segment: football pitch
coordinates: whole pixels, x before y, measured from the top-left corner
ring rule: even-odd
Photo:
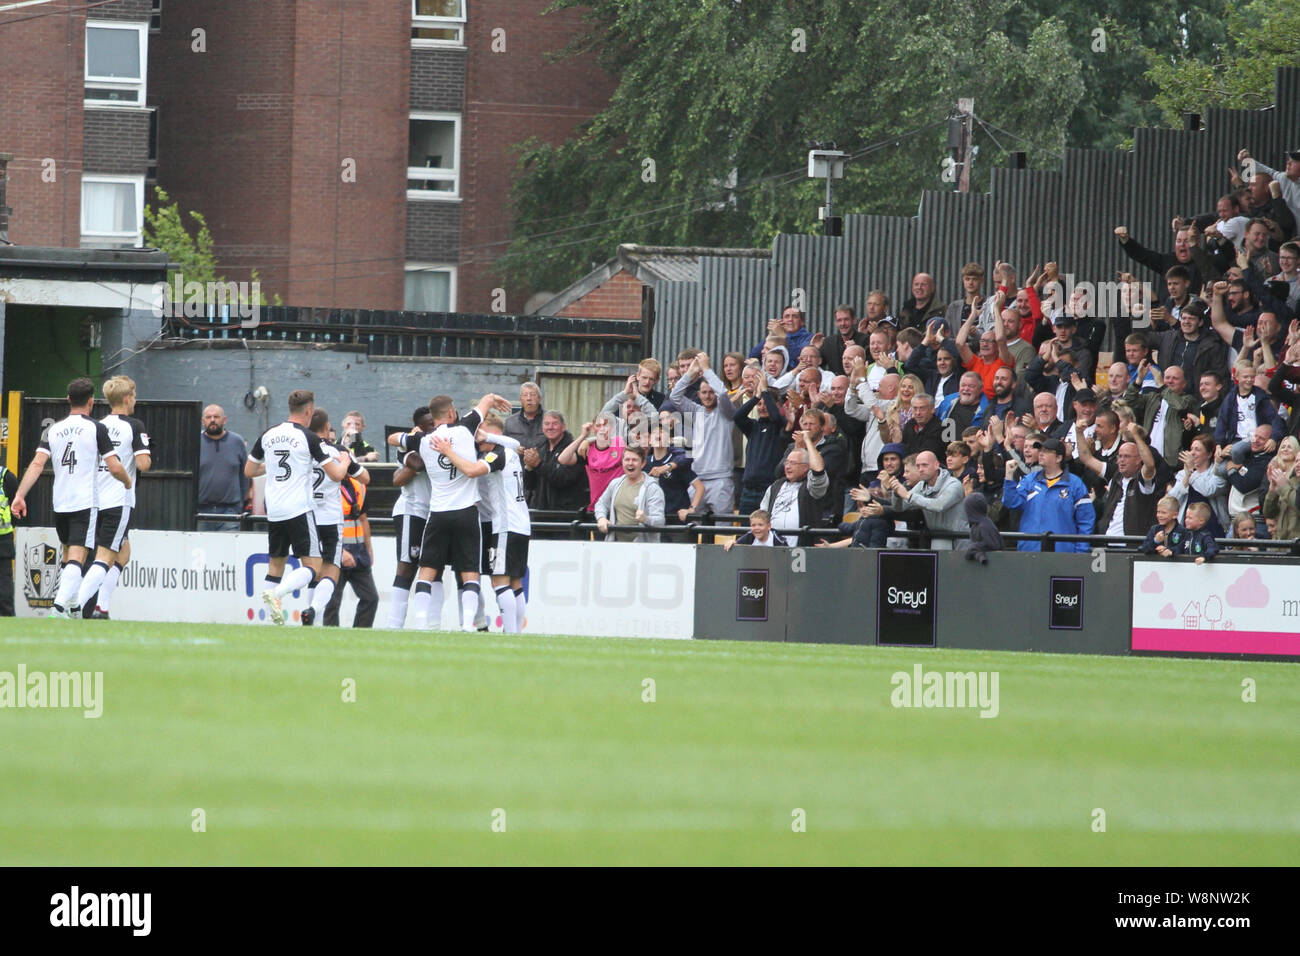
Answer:
[[[49,707],[0,708],[0,863],[9,865],[878,864],[1292,865],[1300,855],[1300,672],[1286,664],[741,643],[10,619],[0,625],[0,672],[103,672],[101,717]],[[916,664],[930,671],[997,674],[997,716],[981,717],[980,707],[897,707],[896,673],[913,674]],[[1255,702],[1242,701],[1245,678],[1253,680]]]

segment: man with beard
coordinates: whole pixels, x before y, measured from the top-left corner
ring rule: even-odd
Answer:
[[[241,436],[226,429],[227,418],[221,406],[213,404],[203,410],[199,477],[198,508],[199,513],[211,513],[237,515],[251,509],[251,482],[244,474],[244,466],[247,459],[247,447]],[[200,521],[198,531],[238,531],[238,521]]]
[[[983,393],[981,376],[973,371],[967,371],[961,377],[957,393],[949,396],[936,408],[936,416],[946,424],[949,420],[954,423],[954,433],[960,435],[968,427],[983,427],[989,402]]]
[[[1227,347],[1210,325],[1209,308],[1203,301],[1197,300],[1182,310],[1178,326],[1162,334],[1157,345],[1160,361],[1166,367],[1165,376],[1174,365],[1181,366],[1185,381],[1198,381],[1205,371],[1215,370],[1227,376],[1229,369]]]
[[[994,388],[993,400],[989,412],[989,417],[1003,419],[1010,413],[1017,419],[1032,411],[1032,395],[1020,381],[1014,369],[1004,366],[995,371],[993,382]]]
[[[834,322],[836,334],[827,337],[820,347],[824,367],[836,375],[842,375],[847,372],[843,361],[844,349],[855,344],[864,348],[868,347],[868,335],[857,331],[857,321],[853,307],[848,305],[840,305],[834,309]]]
[[[1127,227],[1119,226],[1114,229],[1114,233],[1126,255],[1157,273],[1160,280],[1160,287],[1157,291],[1157,298],[1162,300],[1169,294],[1164,282],[1164,275],[1175,265],[1182,265],[1188,271],[1191,288],[1200,289],[1208,278],[1211,265],[1203,250],[1197,247],[1188,227],[1182,225],[1175,234],[1174,250],[1170,253],[1158,253],[1145,247],[1130,237]]]

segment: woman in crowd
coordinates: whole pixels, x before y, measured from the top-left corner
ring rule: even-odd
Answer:
[[[590,501],[588,507],[593,509],[605,489],[613,479],[622,473],[622,453],[625,446],[624,442],[614,435],[613,423],[609,416],[601,414],[594,421],[583,424],[580,434],[559,454],[557,461],[562,465],[574,465],[579,458],[585,462],[590,491]]]
[[[1263,499],[1262,513],[1270,529],[1270,537],[1281,540],[1293,540],[1300,536],[1300,444],[1294,436],[1288,436],[1280,443],[1276,457],[1270,464],[1266,473],[1267,493]]]
[[[1176,474],[1170,494],[1180,501],[1179,523],[1183,523],[1187,505],[1197,502],[1206,502],[1211,510],[1211,517],[1205,526],[1206,530],[1216,538],[1225,536],[1225,530],[1230,524],[1227,509],[1228,484],[1225,479],[1215,474],[1213,466],[1215,448],[1213,435],[1202,433],[1193,438],[1191,449],[1180,453],[1179,458],[1184,467]]]

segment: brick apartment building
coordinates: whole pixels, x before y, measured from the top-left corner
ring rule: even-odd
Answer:
[[[0,59],[6,73],[0,91],[0,151],[14,155],[7,165],[7,205],[14,211],[8,222],[8,241],[27,246],[101,247],[139,244],[146,177],[150,171],[151,112],[146,105],[149,76],[147,49],[152,0],[119,0],[111,4],[68,11],[63,3],[35,4],[0,12]]]
[[[490,269],[509,233],[509,192],[515,161],[510,146],[532,135],[559,142],[606,103],[613,83],[589,61],[546,62],[545,54],[561,49],[582,25],[573,11],[542,17],[543,0],[163,0],[160,28],[150,43],[154,69],[150,89],[159,117],[159,183],[186,207],[203,210],[216,238],[218,257],[235,279],[257,267],[266,292],[298,305],[489,312],[501,280]],[[505,309],[522,312],[527,290],[506,290]],[[206,52],[195,52],[194,29],[206,30]]]
[[[574,10],[542,16],[548,0],[119,0],[75,7],[58,0],[0,12],[0,60],[7,68],[0,94],[0,151],[15,154],[9,168],[10,240],[23,245],[125,247],[140,245],[146,188],[164,187],[183,209],[202,212],[214,234],[217,259],[229,279],[244,280],[257,268],[266,293],[294,305],[487,313],[502,305],[494,290],[505,286],[492,267],[510,233],[509,191],[517,158],[510,147],[532,135],[558,142],[605,105],[614,83],[590,58],[548,62],[583,26]],[[505,288],[504,309],[520,313],[531,290]]]

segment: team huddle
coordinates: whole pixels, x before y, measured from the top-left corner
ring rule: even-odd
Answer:
[[[57,534],[64,551],[51,616],[109,618],[111,599],[122,570],[131,558],[128,533],[136,501],[137,474],[148,471],[152,462],[148,435],[133,414],[136,400],[134,381],[118,375],[104,383],[104,394],[111,412],[98,422],[90,417],[94,401],[94,383],[88,378],[75,379],[68,387],[69,416],[49,426],[21,480],[12,504],[12,513],[19,518],[27,516],[26,496],[39,478],[47,461],[52,463],[54,475],[53,506]]]
[[[479,579],[490,579],[506,633],[522,631],[526,605],[523,589],[531,528],[518,441],[503,434],[501,413],[511,410],[507,399],[489,393],[465,417],[459,417],[451,397],[438,396],[415,412],[411,431],[389,436],[404,458],[392,481],[401,491],[394,511],[397,557],[388,627],[404,628],[409,607],[414,628],[441,627],[444,569],[454,570],[459,596],[459,627],[471,632],[484,609]],[[128,533],[135,508],[137,476],[152,466],[149,437],[134,414],[136,398],[134,381],[119,375],[103,385],[111,413],[98,422],[91,418],[95,383],[84,377],[68,385],[69,416],[49,426],[13,497],[12,512],[19,519],[27,516],[26,497],[49,461],[54,470],[53,507],[57,534],[64,551],[52,616],[109,618],[112,595],[131,554]],[[249,479],[265,475],[264,493],[268,530],[268,570],[260,593],[272,622],[285,624],[284,596],[305,589],[308,604],[299,617],[308,627],[322,617],[336,590],[344,562],[344,483],[369,484],[370,473],[344,449],[332,443],[329,414],[315,406],[313,392],[297,389],[288,396],[289,418],[262,433],[250,449],[243,471]],[[286,571],[291,553],[297,565]]]
[[[494,412],[509,412],[510,402],[497,394],[488,394],[465,416],[459,419],[452,398],[440,395],[414,413],[412,430],[388,438],[404,453],[403,464],[392,480],[402,493],[394,509],[398,562],[391,597],[388,627],[404,627],[412,585],[415,589],[409,605],[415,628],[440,625],[444,598],[442,574],[449,565],[457,577],[461,629],[474,632],[474,620],[482,611],[481,575],[490,577],[506,634],[522,631],[526,605],[523,587],[531,528],[518,441],[503,434],[503,422]]]

